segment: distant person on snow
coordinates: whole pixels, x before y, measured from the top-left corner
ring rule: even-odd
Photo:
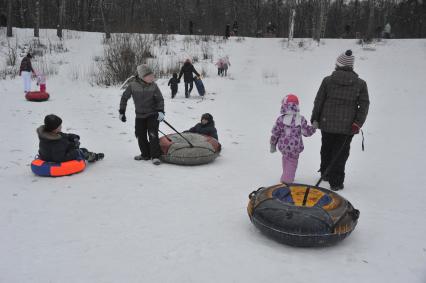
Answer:
[[[185,86],[185,97],[188,99],[193,88],[193,75],[191,74],[195,73],[199,78],[200,76],[200,75],[195,69],[189,58],[187,59],[186,59],[184,64],[181,69],[180,72],[178,80],[180,81],[180,80],[183,74],[184,78]]]
[[[383,33],[384,38],[389,39],[391,38],[391,27],[390,23],[387,23],[384,28]]]
[[[171,79],[169,80],[168,85],[171,89],[171,98],[173,99],[176,95],[178,91],[178,85],[180,82],[177,77],[177,73],[173,73],[173,75]]]
[[[298,163],[299,155],[304,149],[302,138],[302,136],[308,137],[313,135],[316,131],[315,127],[308,125],[306,118],[299,114],[299,101],[297,96],[289,93],[282,101],[281,110],[281,114],[277,119],[272,131],[272,135],[270,139],[270,152],[272,153],[276,152],[277,144],[282,156],[282,171],[281,182],[286,183],[293,183]]]
[[[152,164],[157,165],[161,164],[160,158],[161,152],[158,133],[159,127],[159,123],[163,121],[165,117],[164,106],[164,100],[161,91],[154,81],[155,77],[152,70],[145,64],[137,66],[137,76],[129,82],[121,98],[119,112],[119,119],[123,122],[127,121],[125,114],[128,100],[132,97],[135,105],[136,118],[135,121],[135,134],[138,140],[138,143],[141,154],[134,157],[135,160],[148,160],[152,159]]]
[[[80,148],[80,137],[75,134],[61,132],[62,128],[62,122],[61,118],[53,114],[45,116],[44,124],[37,129],[37,133],[39,138],[39,158],[48,162],[62,162],[85,159],[89,162],[95,162],[104,158],[104,153],[94,153],[89,151],[85,148]]]
[[[230,35],[231,35],[231,31],[230,26],[231,25],[227,24],[225,30],[225,34],[224,38],[226,39],[229,39]]]
[[[358,74],[354,72],[353,68],[355,58],[350,50],[348,50],[337,57],[335,70],[331,75],[324,78],[318,91],[315,99],[311,119],[311,123],[320,129],[322,136],[320,172],[324,180],[329,182],[332,190],[336,191],[344,188],[345,167],[350,151],[350,144],[354,135],[358,134],[366,119],[369,107],[369,96],[366,82],[359,78]],[[331,162],[336,159],[335,163],[329,170],[326,176],[324,175]]]
[[[206,113],[201,116],[201,120],[200,123],[198,123],[193,127],[186,131],[187,132],[196,133],[208,136],[210,136],[218,140],[217,130],[215,127],[215,123],[211,114],[207,113]]]
[[[35,76],[36,74],[32,66],[31,60],[33,56],[29,53],[21,60],[19,75],[22,76],[24,85],[24,93],[26,94],[31,91],[31,76],[33,75]]]
[[[233,31],[233,35],[236,36],[238,35],[238,22],[236,21],[234,21],[232,29]]]
[[[215,65],[217,66],[218,70],[218,75],[221,76],[223,75],[223,65],[224,63],[223,58],[219,58]]]
[[[228,56],[224,56],[226,57],[222,58],[223,62],[223,71],[222,75],[227,76],[227,73],[228,69],[231,65],[230,60],[229,62],[229,58]]]

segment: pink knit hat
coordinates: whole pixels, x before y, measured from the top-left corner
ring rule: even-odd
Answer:
[[[293,94],[288,94],[283,100],[283,104],[293,103],[297,105],[299,104],[299,101],[297,96]]]
[[[336,66],[341,67],[349,67],[353,68],[355,59],[353,55],[351,50],[348,50],[344,53],[340,54],[336,61]]]

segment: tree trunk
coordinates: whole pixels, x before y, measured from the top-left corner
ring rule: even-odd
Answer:
[[[39,37],[40,18],[40,0],[36,0],[35,3],[35,15],[34,32],[34,37]]]
[[[290,45],[290,41],[294,40],[293,39],[294,30],[294,26],[296,11],[293,7],[290,12],[289,23],[288,40],[288,46]]]
[[[8,9],[7,26],[7,35],[8,37],[12,37],[13,36],[12,29],[12,0],[8,0]]]
[[[374,24],[374,19],[375,1],[373,0],[369,0],[369,14],[368,27],[366,39],[368,41],[372,40],[374,37],[374,29],[375,31]]]
[[[106,39],[110,39],[111,36],[109,31],[107,21],[106,14],[104,10],[104,0],[101,0],[100,3],[100,7],[101,15],[103,23],[104,28],[105,36]]]
[[[63,36],[62,32],[63,26],[63,21],[65,13],[65,0],[60,0],[59,4],[58,19],[57,31],[57,35],[61,40]]]
[[[22,0],[20,2],[20,12],[21,26],[23,29],[26,25],[25,20],[25,11],[23,5],[24,7],[24,1]]]
[[[89,8],[88,7],[88,0],[82,0],[82,13],[81,24],[81,28],[83,31],[87,31],[88,25],[88,12]]]

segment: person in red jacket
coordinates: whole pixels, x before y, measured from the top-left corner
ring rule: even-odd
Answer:
[[[32,55],[29,53],[22,59],[20,67],[19,75],[22,76],[24,84],[24,93],[26,94],[31,91],[31,75],[35,76],[35,72],[33,68],[31,63]]]

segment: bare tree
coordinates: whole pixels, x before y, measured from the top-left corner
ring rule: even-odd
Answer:
[[[368,26],[366,36],[366,40],[368,41],[374,38],[374,23],[375,17],[374,19],[375,1],[373,0],[369,0],[369,13]]]
[[[100,0],[100,9],[103,25],[106,39],[110,39],[111,38],[110,31],[109,32],[107,21],[105,9],[104,0]]]
[[[293,39],[294,29],[294,25],[296,13],[296,11],[294,7],[291,7],[289,21],[288,41],[288,45],[290,45],[290,41],[294,40]]]
[[[40,0],[36,0],[35,3],[35,15],[34,32],[34,37],[39,37],[40,18]]]
[[[81,29],[85,31],[86,30],[87,30],[88,15],[89,9],[88,4],[88,0],[82,0],[82,5],[81,22]]]
[[[327,19],[327,8],[328,10],[327,4],[327,0],[317,0],[315,4],[314,22],[313,33],[313,37],[318,43],[320,42],[320,38],[324,36],[325,32],[326,25]]]
[[[65,0],[60,0],[59,4],[58,19],[57,32],[57,36],[62,39],[63,35],[62,34],[63,25],[63,21],[65,14]]]
[[[7,26],[7,35],[8,37],[12,37],[13,36],[12,29],[12,10],[13,12],[12,5],[12,0],[8,0],[8,9]]]
[[[20,10],[21,27],[25,27],[26,26],[25,17],[24,1],[25,0],[20,0],[20,7],[19,12]]]

